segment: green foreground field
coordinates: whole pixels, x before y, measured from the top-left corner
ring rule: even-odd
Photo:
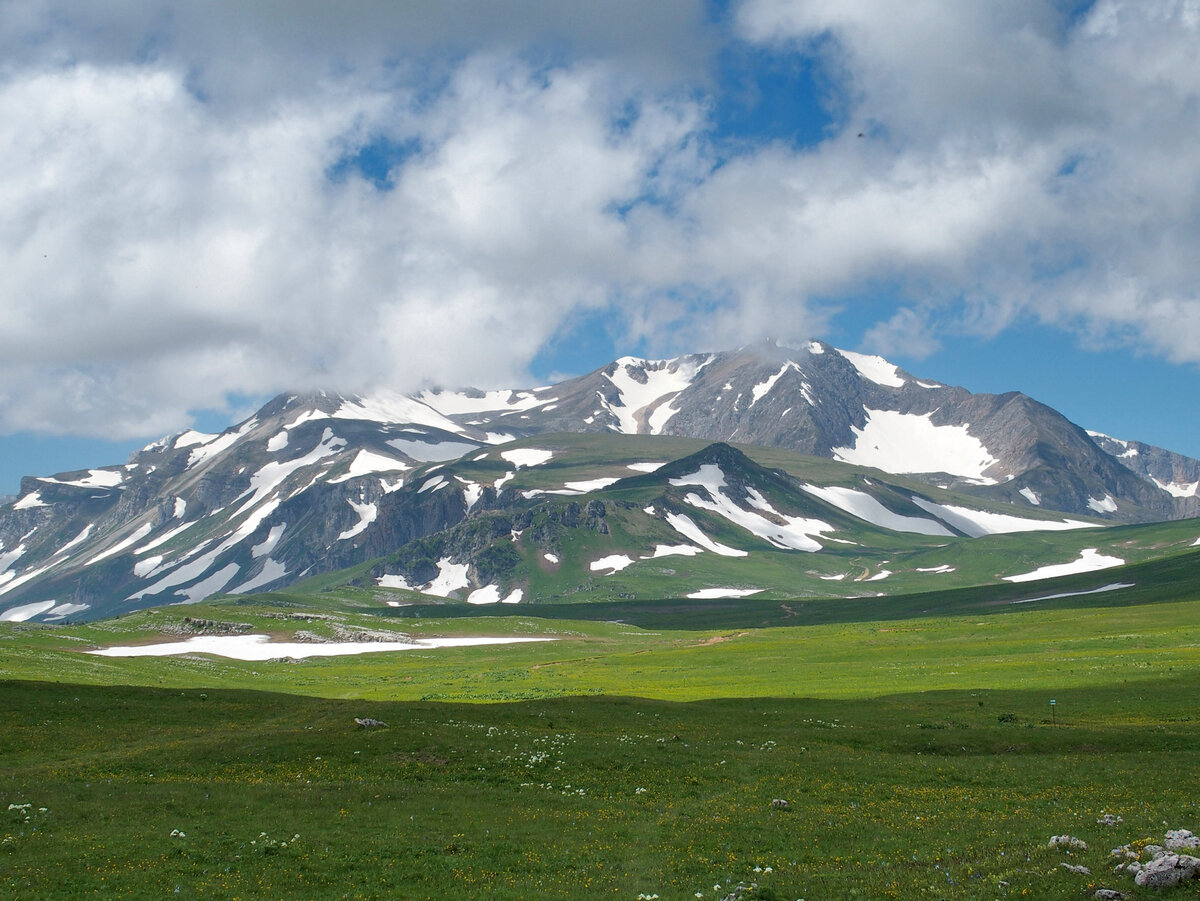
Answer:
[[[673,631],[612,622],[520,617],[385,619],[322,602],[325,628],[370,623],[420,636],[482,634],[552,636],[553,642],[288,661],[243,662],[203,655],[165,658],[100,658],[80,653],[90,646],[154,641],[186,614],[240,622],[285,639],[298,627],[262,601],[148,611],[115,620],[61,628],[2,624],[0,638],[0,865],[4,897],[405,898],[725,898],[740,883],[758,885],[743,898],[1088,898],[1099,887],[1119,888],[1134,897],[1196,898],[1200,884],[1155,893],[1112,871],[1115,846],[1161,840],[1166,829],[1200,830],[1200,587],[1190,558],[1150,590],[1078,596],[996,611],[975,595],[927,614],[759,628],[746,625]],[[1087,841],[1087,851],[1051,850],[1048,839],[1066,832]],[[362,729],[354,718],[371,717],[388,725]]]

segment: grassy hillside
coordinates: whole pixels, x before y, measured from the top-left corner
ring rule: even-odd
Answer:
[[[1118,888],[1137,898],[1195,898],[1195,885],[1151,893],[1111,869],[1110,848],[1161,840],[1167,828],[1200,831],[1200,577],[1200,552],[1187,552],[1140,565],[1048,582],[849,601],[687,601],[508,608],[384,608],[374,592],[341,588],[144,611],[113,620],[59,627],[0,623],[0,848],[0,887],[12,898],[136,897],[601,898],[721,899],[743,884],[745,899],[1089,897],[1096,887]],[[279,638],[349,638],[365,630],[412,635],[537,635],[555,642],[254,662],[197,654],[166,658],[107,658],[82,653],[90,647],[180,640],[199,628],[229,631],[243,627]],[[1086,851],[1052,850],[1048,839],[1066,833],[1087,841]],[[1111,581],[1131,588],[1081,595]],[[362,729],[355,717],[387,723]]]

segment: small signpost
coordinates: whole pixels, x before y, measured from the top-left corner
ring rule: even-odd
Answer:
[[[1055,708],[1056,708],[1056,699],[1051,699],[1049,703],[1052,717],[1052,724],[1056,724]]]

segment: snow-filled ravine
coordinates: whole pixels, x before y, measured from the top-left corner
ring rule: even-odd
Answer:
[[[557,639],[534,637],[475,637],[416,639],[406,641],[304,643],[298,642],[274,642],[265,634],[229,636],[198,636],[182,641],[132,646],[115,646],[86,652],[97,656],[118,657],[168,656],[202,653],[248,661],[265,661],[284,657],[297,658],[340,656],[361,654],[548,641]]]

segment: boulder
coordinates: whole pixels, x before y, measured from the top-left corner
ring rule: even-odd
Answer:
[[[1168,853],[1144,865],[1135,877],[1136,884],[1145,887],[1164,888],[1171,887],[1186,881],[1200,877],[1200,858],[1172,853]]]

